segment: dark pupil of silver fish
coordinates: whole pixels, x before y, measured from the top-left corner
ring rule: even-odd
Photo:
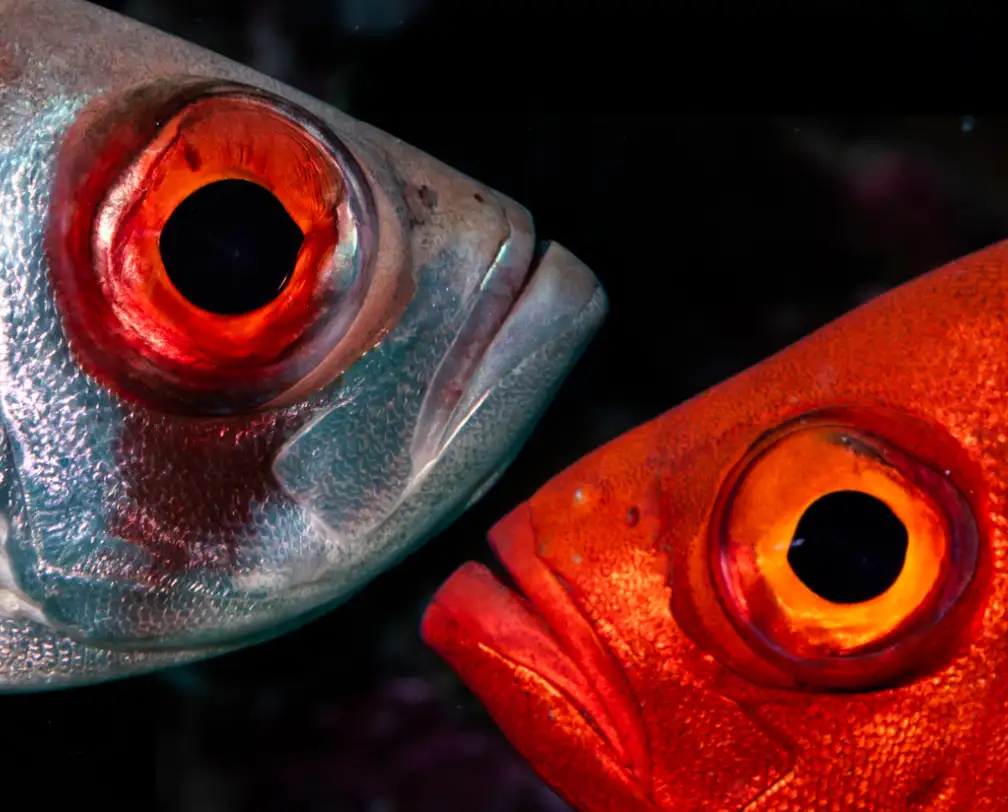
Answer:
[[[879,596],[894,584],[904,566],[908,544],[908,533],[900,519],[879,499],[864,493],[853,491],[839,491],[821,497],[807,509],[799,521],[786,558],[797,577],[810,589],[824,599],[841,604],[861,603]]]
[[[266,189],[249,181],[229,179],[209,184],[195,191],[179,204],[163,226],[159,242],[160,251],[167,275],[179,292],[195,306],[215,314],[232,315],[247,313],[269,304],[280,294],[292,275],[305,236],[278,199]]]

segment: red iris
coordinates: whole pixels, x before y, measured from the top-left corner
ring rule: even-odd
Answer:
[[[176,82],[150,86],[95,103],[78,118],[61,151],[51,209],[50,254],[54,285],[71,344],[86,371],[123,394],[174,410],[220,413],[261,406],[290,389],[329,353],[350,319],[335,317],[360,303],[367,286],[368,264],[361,259],[368,237],[358,231],[360,215],[370,213],[370,202],[353,158],[322,125],[292,105],[249,87]],[[164,227],[181,204],[206,186],[225,180],[249,181],[271,192],[304,236],[292,269],[271,301],[246,313],[213,313],[194,304],[173,283],[158,246]]]

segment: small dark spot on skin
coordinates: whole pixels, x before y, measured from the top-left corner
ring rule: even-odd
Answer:
[[[638,524],[640,517],[640,511],[636,506],[632,506],[627,510],[626,517],[627,526],[634,527]]]
[[[202,164],[202,161],[196,148],[187,142],[184,142],[183,151],[184,158],[191,171],[195,172],[199,170]]]
[[[945,784],[946,774],[941,772],[923,777],[919,785],[911,789],[907,796],[908,808],[922,811],[931,808]]]
[[[404,195],[404,201],[407,207],[409,227],[413,228],[422,225],[428,221],[433,210],[437,203],[437,193],[428,186],[416,186],[409,184],[403,187]]]
[[[421,201],[427,207],[432,209],[436,207],[437,203],[437,196],[436,192],[426,185],[420,187],[418,194]]]
[[[474,194],[474,199],[480,203],[484,203],[485,201],[481,194],[477,193]]]
[[[0,82],[5,83],[12,83],[18,79],[23,73],[23,66],[20,61],[15,58],[13,47],[7,46],[0,46]]]

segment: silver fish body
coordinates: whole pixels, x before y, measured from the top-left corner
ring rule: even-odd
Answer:
[[[25,691],[98,682],[208,657],[274,636],[335,606],[447,524],[483,494],[508,465],[607,312],[605,295],[588,269],[556,243],[536,248],[531,219],[521,206],[404,143],[286,86],[198,47],[77,0],[0,0],[0,690]],[[210,80],[209,99],[242,92],[283,112],[288,106],[334,143],[349,176],[344,203],[356,230],[335,252],[350,280],[329,321],[337,338],[316,366],[300,366],[281,394],[238,408],[223,387],[202,412],[196,395],[181,406],[110,385],[81,361],[89,319],[55,291],[53,232],[66,226],[78,180],[65,177],[69,132],[109,98],[118,119],[132,115],[127,101],[151,87],[185,87]],[[126,359],[113,359],[146,385],[161,372]],[[83,140],[98,138],[98,126],[84,129]],[[102,226],[87,222],[96,241]]]

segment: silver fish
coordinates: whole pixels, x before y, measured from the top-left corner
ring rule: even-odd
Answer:
[[[530,216],[520,205],[394,138],[246,67],[95,6],[74,0],[0,0],[0,691],[25,691],[98,682],[208,657],[275,636],[335,606],[453,520],[488,489],[508,465],[605,315],[606,296],[589,270],[556,242],[537,246]],[[197,191],[223,180],[251,182],[279,199],[302,236],[296,264],[274,297],[229,313],[189,296],[179,279],[205,258],[183,239],[182,259],[169,261],[163,228]],[[215,232],[220,212],[211,207],[184,228]]]

